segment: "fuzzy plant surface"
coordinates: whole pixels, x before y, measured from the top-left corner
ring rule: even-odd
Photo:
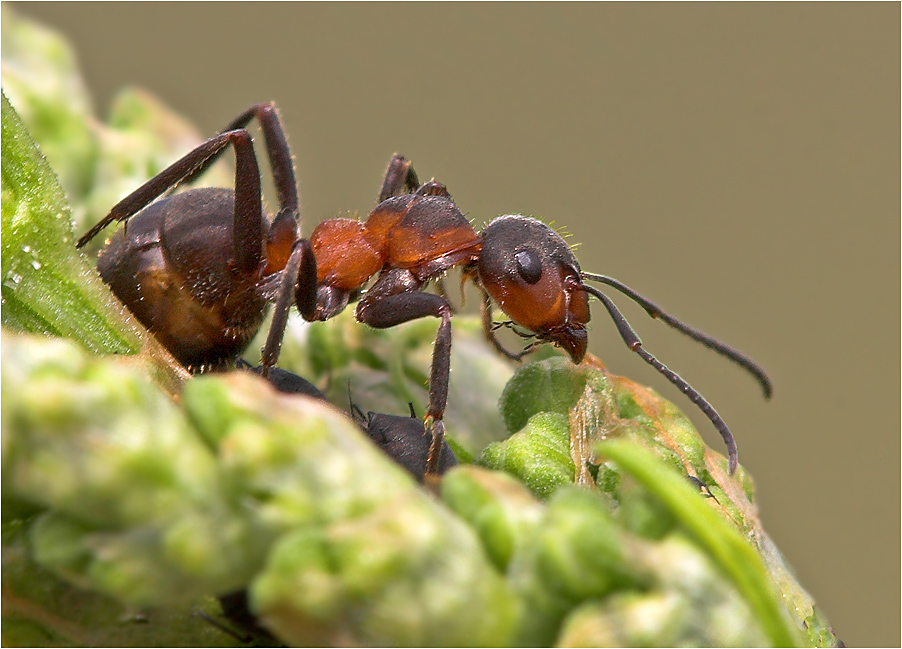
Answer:
[[[436,323],[425,321],[378,332],[355,323],[349,313],[322,324],[290,323],[279,365],[315,381],[334,405],[276,392],[255,375],[241,371],[190,377],[126,311],[93,272],[93,255],[74,250],[73,219],[79,235],[120,197],[199,141],[185,122],[142,93],[130,91],[121,97],[108,125],[96,122],[85,96],[68,100],[82,85],[65,43],[3,7],[3,79],[2,118],[2,521],[3,643],[12,646],[227,646],[272,645],[485,646],[832,646],[836,637],[759,523],[751,478],[741,469],[730,477],[724,457],[706,447],[684,414],[653,391],[611,373],[594,357],[577,366],[553,352],[516,369],[493,353],[475,320],[455,317],[447,429],[460,463],[433,489],[425,489],[375,447],[346,414],[349,398],[362,409],[404,415],[409,402],[422,415]],[[226,616],[219,599],[244,591],[255,623]],[[37,88],[32,75],[55,81]],[[228,187],[229,172],[212,181]]]

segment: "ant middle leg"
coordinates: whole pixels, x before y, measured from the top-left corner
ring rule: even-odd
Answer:
[[[375,328],[387,328],[412,320],[429,316],[441,318],[435,340],[430,374],[429,395],[429,404],[426,414],[427,425],[431,422],[432,438],[427,459],[426,474],[435,475],[439,472],[444,436],[443,416],[447,403],[450,373],[451,329],[451,306],[442,296],[413,290],[392,294],[371,294],[359,303],[355,314],[358,320]],[[392,276],[392,272],[401,273],[406,271],[389,271],[380,283],[384,286],[402,281]]]

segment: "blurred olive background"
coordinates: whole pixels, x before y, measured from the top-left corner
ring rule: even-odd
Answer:
[[[122,85],[143,85],[211,135],[252,103],[276,99],[291,139],[301,192],[305,232],[323,218],[371,208],[389,155],[401,151],[414,161],[421,178],[437,177],[478,227],[496,215],[524,212],[567,227],[583,269],[615,276],[687,321],[747,352],[767,368],[776,386],[773,402],[765,403],[752,379],[729,363],[662,325],[611,291],[651,352],[697,387],[721,413],[737,436],[742,464],[755,476],[763,522],[847,645],[896,645],[900,642],[899,353],[900,184],[899,145],[900,48],[898,4],[239,4],[28,4],[14,8],[67,34],[77,53],[101,115]],[[615,372],[654,386],[687,412],[716,450],[724,446],[703,415],[621,343],[604,310],[596,307],[590,346]]]

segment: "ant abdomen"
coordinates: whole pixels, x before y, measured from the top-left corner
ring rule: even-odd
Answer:
[[[102,278],[142,324],[187,368],[215,367],[231,359],[244,350],[262,323],[266,301],[257,294],[255,276],[236,276],[220,260],[229,258],[233,248],[232,215],[234,208],[234,192],[227,189],[203,188],[175,195],[153,203],[129,221],[128,226],[115,232],[98,259],[98,270]]]

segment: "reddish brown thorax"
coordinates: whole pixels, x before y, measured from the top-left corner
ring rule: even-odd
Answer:
[[[353,219],[333,218],[320,223],[312,233],[310,240],[317,263],[317,274],[318,284],[332,286],[345,290],[352,290],[359,287],[382,268],[385,264],[384,246],[368,235],[365,223]]]
[[[451,200],[445,197],[410,194],[384,200],[373,211],[366,222],[349,219],[331,219],[321,222],[311,235],[310,239],[317,262],[319,284],[350,291],[361,287],[371,277],[384,268],[410,269],[422,282],[464,261],[475,258],[481,247],[481,239]]]

